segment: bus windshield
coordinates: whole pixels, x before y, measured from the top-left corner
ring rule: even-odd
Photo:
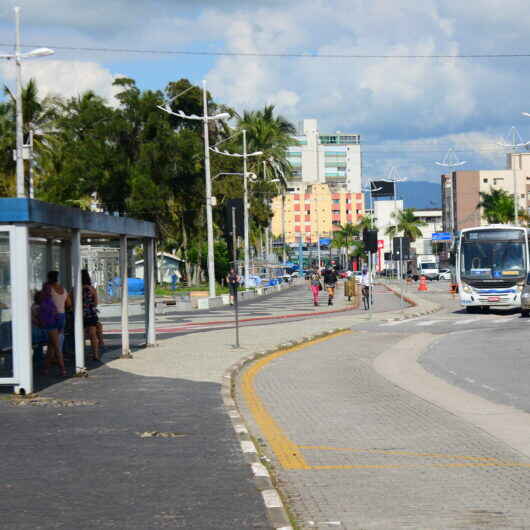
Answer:
[[[462,276],[470,278],[485,279],[512,278],[526,276],[526,271],[525,254],[523,241],[508,241],[476,240],[470,241],[462,241],[461,258],[460,268]]]

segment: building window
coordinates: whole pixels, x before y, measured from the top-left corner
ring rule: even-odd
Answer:
[[[306,210],[306,215],[310,215],[311,211],[310,210]]]
[[[332,210],[332,214],[336,215],[340,215],[340,210]]]
[[[504,179],[502,178],[494,178],[493,184],[495,185],[502,184],[504,181]]]
[[[340,204],[340,200],[338,199],[333,199],[333,204]]]
[[[483,183],[488,183],[488,179],[487,178],[483,178]]]

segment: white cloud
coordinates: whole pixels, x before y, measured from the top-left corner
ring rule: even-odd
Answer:
[[[255,53],[311,52],[333,54],[390,55],[444,55],[488,52],[521,53],[530,49],[530,35],[526,18],[527,0],[421,0],[310,0],[256,0],[252,2],[237,0],[152,0],[151,4],[136,0],[55,0],[49,4],[40,0],[20,0],[23,8],[23,35],[26,42],[94,47],[203,50]],[[326,59],[224,56],[217,58],[175,59],[175,69],[167,74],[167,81],[176,73],[196,82],[205,77],[215,99],[241,110],[272,103],[295,123],[306,116],[318,117],[322,132],[340,130],[360,133],[367,146],[367,163],[373,163],[374,172],[383,172],[393,163],[414,175],[436,178],[437,172],[433,162],[449,144],[470,150],[470,164],[503,165],[503,154],[473,151],[473,144],[489,143],[492,137],[506,132],[512,124],[520,126],[523,139],[530,138],[530,120],[520,117],[521,110],[530,111],[525,88],[530,78],[528,59]],[[81,62],[62,51],[56,57],[68,61],[35,61],[24,70],[26,75],[34,71],[45,89],[63,90],[69,95],[90,88],[107,97],[112,97],[113,69],[105,64],[134,62],[136,71],[150,72],[137,81],[146,86],[160,56],[94,53],[83,55],[94,62]],[[12,28],[11,0],[0,0],[0,25]],[[377,154],[370,145],[382,146]],[[190,70],[178,70],[184,62]],[[390,148],[396,140],[402,148]]]
[[[115,79],[120,76],[112,74],[109,70],[94,62],[46,60],[26,61],[23,66],[23,82],[32,78],[36,78],[39,94],[43,97],[49,94],[58,94],[67,98],[79,95],[84,92],[90,90],[103,97],[111,104],[116,104],[114,98],[116,91],[112,84]],[[0,63],[0,71],[8,84],[12,84],[15,78],[14,63]]]

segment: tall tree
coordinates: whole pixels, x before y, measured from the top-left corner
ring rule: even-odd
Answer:
[[[477,209],[482,208],[483,215],[489,224],[508,224],[514,222],[514,202],[513,195],[508,194],[505,190],[492,188],[489,192],[480,192],[480,201],[477,205]]]
[[[409,238],[411,242],[422,236],[421,227],[426,226],[427,223],[421,220],[414,215],[414,210],[411,208],[407,208],[398,212],[397,215],[393,212],[392,217],[394,224],[389,226],[386,231],[386,234],[392,237],[396,236],[398,234],[403,234],[403,236]]]

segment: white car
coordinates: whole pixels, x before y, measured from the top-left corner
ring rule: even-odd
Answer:
[[[439,279],[442,280],[449,280],[449,282],[452,278],[451,271],[448,269],[440,269],[439,274]]]

